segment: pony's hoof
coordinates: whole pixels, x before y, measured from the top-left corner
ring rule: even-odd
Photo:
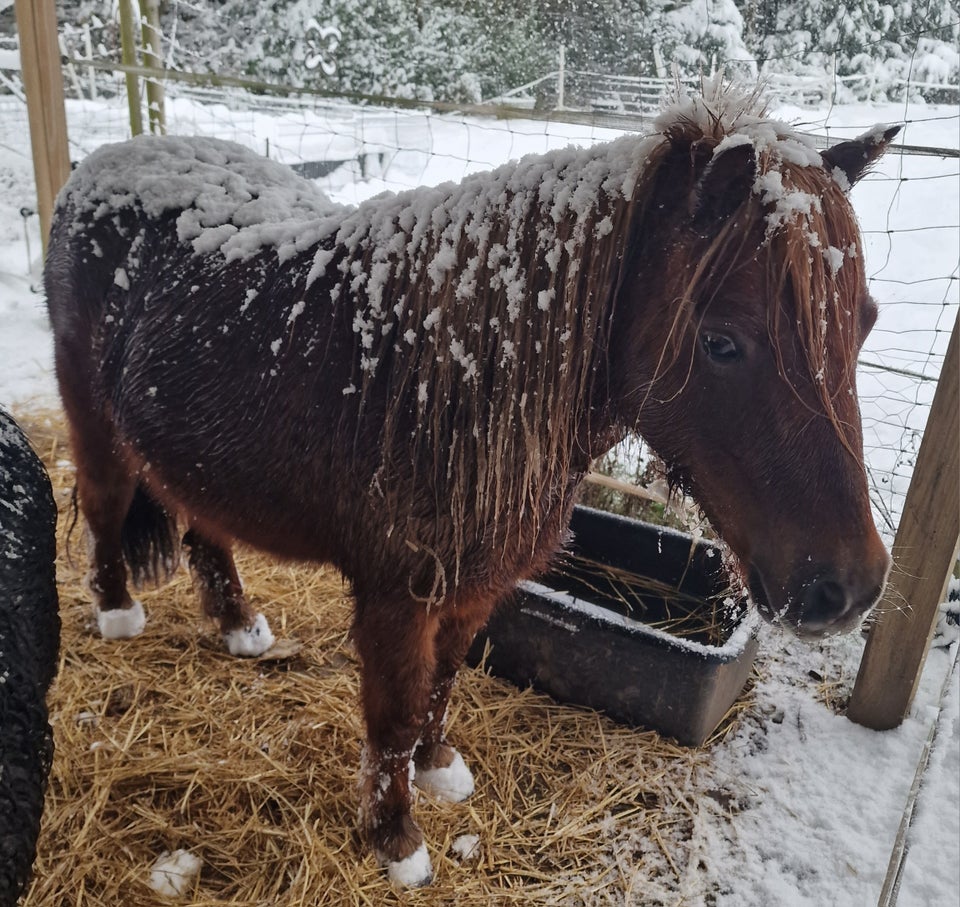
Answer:
[[[248,627],[232,630],[223,634],[224,642],[230,654],[234,656],[245,657],[255,657],[261,655],[270,649],[275,644],[275,639],[263,614],[257,614],[253,623]]]
[[[472,774],[458,751],[454,750],[454,756],[449,766],[434,768],[416,768],[414,780],[415,785],[435,798],[449,802],[461,802],[474,794],[475,784]]]
[[[140,602],[135,600],[130,607],[106,610],[96,609],[97,623],[101,637],[105,639],[122,639],[131,638],[139,635],[144,631],[146,620],[145,613]]]
[[[389,880],[396,885],[405,888],[419,888],[430,884],[432,880],[432,865],[425,844],[421,843],[417,849],[409,856],[399,861],[391,861],[378,851],[376,854],[379,864],[386,868]]]

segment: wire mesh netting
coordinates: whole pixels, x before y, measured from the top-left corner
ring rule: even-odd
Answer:
[[[838,74],[836,63],[814,78],[810,69],[825,53],[812,47],[805,58],[813,62],[802,73],[797,70],[798,53],[762,61],[776,115],[818,136],[822,145],[865,132],[879,120],[905,123],[895,148],[853,192],[863,232],[870,289],[880,305],[881,316],[862,353],[859,374],[866,458],[877,522],[890,540],[895,532],[958,305],[958,272],[960,172],[958,91],[948,58],[940,71],[929,62],[931,37],[952,34],[934,23],[929,31],[906,36],[910,67],[873,68],[871,84],[864,74]],[[165,112],[168,132],[229,138],[289,165],[341,202],[356,203],[377,193],[454,180],[520,156],[570,144],[590,145],[647,126],[666,85],[661,59],[641,73],[593,72],[564,65],[563,51],[535,81],[504,92],[492,103],[457,104],[337,93],[320,75],[336,47],[327,27],[311,19],[301,45],[314,51],[313,74],[307,68],[309,54],[287,64],[299,66],[298,88],[246,78],[201,72],[205,48],[188,44],[183,25],[193,13],[174,4],[179,14],[164,20],[162,47],[167,72]],[[63,26],[62,40],[71,158],[77,161],[102,143],[128,138],[131,128],[115,18]],[[24,161],[28,159],[26,115],[14,57],[0,49],[4,143]],[[649,460],[634,447],[610,465],[613,471],[633,477]]]

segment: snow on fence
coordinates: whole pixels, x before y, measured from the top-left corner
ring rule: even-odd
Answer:
[[[128,138],[131,128],[124,89],[128,76],[163,78],[168,131],[229,138],[294,167],[340,201],[356,202],[379,192],[456,179],[520,155],[574,143],[589,144],[642,128],[663,85],[656,81],[578,73],[578,97],[588,99],[583,110],[534,109],[539,85],[535,82],[493,104],[469,105],[337,94],[321,89],[293,89],[237,78],[121,64],[96,51],[95,35],[61,34],[70,159],[78,160],[104,142]],[[906,85],[901,103],[876,106],[832,103],[841,93],[833,92],[817,106],[799,106],[816,95],[808,84],[793,79],[788,83],[770,82],[775,97],[780,92],[780,116],[797,121],[827,144],[867,130],[879,119],[906,122],[900,144],[854,192],[854,201],[863,229],[871,291],[880,303],[882,315],[862,354],[859,374],[866,460],[877,521],[891,543],[896,535],[958,308],[958,269],[960,158],[956,140],[960,112],[955,103],[940,106],[923,102],[923,86]],[[0,84],[11,93],[0,99],[4,109],[27,120],[18,68],[8,49],[0,55]],[[561,103],[567,109],[574,98],[563,88]],[[956,86],[936,89],[957,94]],[[51,180],[60,172],[53,163]],[[28,77],[25,53],[23,79]]]

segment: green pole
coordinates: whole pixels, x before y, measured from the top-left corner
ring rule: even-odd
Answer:
[[[128,66],[136,65],[136,50],[137,44],[136,25],[131,4],[133,0],[119,0],[119,8],[122,62]],[[134,73],[127,70],[125,77],[131,132],[132,136],[141,135],[143,128],[138,76]]]

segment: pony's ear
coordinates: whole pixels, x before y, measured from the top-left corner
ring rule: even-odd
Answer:
[[[833,172],[837,167],[844,175],[849,185],[853,185],[863,176],[867,169],[884,151],[889,143],[900,131],[900,126],[885,127],[880,126],[854,140],[843,142],[825,151],[821,155],[827,170]]]
[[[756,175],[757,165],[755,149],[752,144],[744,142],[722,151],[711,159],[695,187],[691,197],[692,226],[697,233],[709,234],[722,224],[744,201],[750,194]]]

